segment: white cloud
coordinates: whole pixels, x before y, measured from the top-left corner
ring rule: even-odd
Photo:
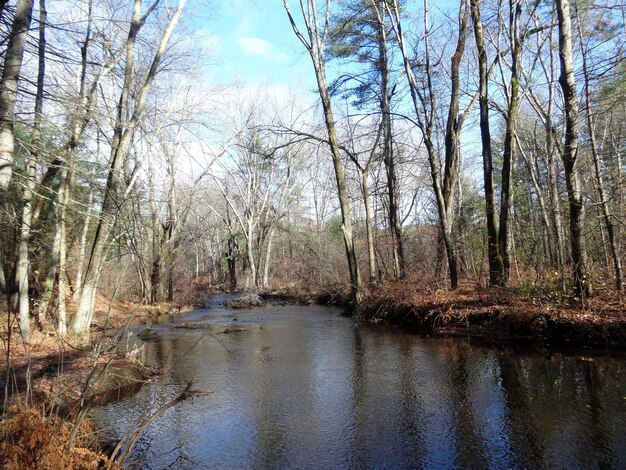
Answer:
[[[260,37],[248,36],[237,38],[237,41],[242,50],[245,55],[260,58],[274,60],[272,61],[284,62],[288,59],[287,55],[283,53],[277,53],[273,45],[268,41]]]

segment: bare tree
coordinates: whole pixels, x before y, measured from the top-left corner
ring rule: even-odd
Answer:
[[[565,117],[565,133],[562,157],[564,168],[568,197],[570,217],[571,256],[574,276],[574,286],[577,293],[583,297],[589,297],[593,292],[587,269],[587,256],[585,244],[584,227],[585,213],[580,172],[580,160],[578,156],[578,150],[579,112],[573,61],[572,44],[571,14],[568,0],[556,0],[556,6],[558,20],[560,71],[559,82],[563,93]]]
[[[134,132],[142,116],[146,101],[168,43],[183,10],[186,0],[179,0],[177,7],[167,24],[161,37],[158,48],[152,60],[150,67],[136,96],[130,119],[126,120],[126,116],[130,109],[131,99],[131,90],[135,73],[134,63],[137,34],[145,22],[146,16],[158,5],[158,1],[152,4],[143,16],[141,12],[142,0],[135,0],[133,12],[126,47],[127,51],[123,85],[118,105],[111,150],[109,169],[101,211],[85,276],[78,308],[70,326],[72,334],[81,334],[88,330],[92,319],[96,292],[103,261],[106,241],[114,224],[118,206],[121,202],[119,198],[122,184],[121,173]]]
[[[4,60],[0,82],[0,215],[4,209],[8,189],[12,174],[15,148],[14,125],[14,112],[17,95],[17,89],[21,74],[21,69],[28,32],[32,16],[33,0],[18,0],[7,47],[4,56]],[[6,292],[6,283],[2,250],[0,250],[0,292]],[[4,241],[0,239],[0,246]]]
[[[486,208],[488,257],[489,261],[490,285],[503,285],[504,263],[500,249],[499,243],[497,215],[493,174],[493,156],[489,115],[488,76],[487,55],[483,33],[483,26],[481,18],[480,0],[470,0],[474,30],[474,36],[478,54],[479,70],[479,90],[480,124],[482,147],[484,188]]]
[[[16,265],[16,284],[18,293],[20,324],[21,334],[25,342],[29,343],[30,333],[30,299],[28,291],[29,287],[29,273],[30,261],[29,250],[31,231],[31,223],[32,215],[31,204],[35,183],[36,162],[41,143],[43,112],[46,38],[45,31],[47,15],[45,5],[45,0],[39,0],[39,19],[38,64],[37,87],[35,102],[35,116],[32,133],[30,154],[26,163],[27,168],[23,194],[23,204],[18,253],[18,259]]]
[[[605,189],[604,180],[602,173],[602,165],[598,150],[598,144],[596,136],[596,126],[595,115],[592,109],[592,93],[590,88],[591,74],[588,63],[589,59],[589,53],[588,49],[585,45],[585,39],[578,10],[576,9],[577,22],[580,44],[582,51],[582,66],[584,85],[584,106],[586,122],[589,135],[589,144],[594,167],[594,172],[600,205],[609,240],[609,244],[615,273],[615,285],[618,292],[623,293],[624,289],[622,263],[611,210]]]
[[[475,100],[471,100],[468,106],[461,113],[460,109],[460,67],[465,48],[468,22],[470,14],[468,2],[464,0],[460,2],[458,14],[458,34],[455,49],[450,59],[451,65],[450,97],[445,126],[445,145],[443,171],[441,167],[436,136],[437,130],[441,125],[438,121],[436,100],[438,93],[435,89],[431,54],[432,50],[430,42],[431,31],[428,0],[424,0],[424,77],[421,85],[411,65],[411,59],[408,55],[408,47],[402,26],[399,3],[395,0],[390,4],[386,4],[400,47],[418,126],[421,130],[428,157],[432,183],[437,205],[440,228],[446,251],[451,286],[452,290],[458,288],[458,263],[453,232],[455,209],[455,193],[459,180],[460,155],[459,138],[464,122],[472,108]]]
[[[341,226],[348,264],[353,301],[358,306],[362,298],[361,282],[354,241],[348,194],[342,160],[337,138],[332,106],[326,78],[326,68],[324,48],[327,40],[330,18],[330,1],[326,0],[324,9],[319,11],[315,0],[300,1],[300,8],[306,31],[307,38],[302,34],[290,9],[288,1],[284,0],[283,4],[291,23],[294,32],[309,54],[314,68],[328,135],[328,139],[334,167],[341,212],[342,222]],[[320,15],[322,15],[322,25],[320,25]]]

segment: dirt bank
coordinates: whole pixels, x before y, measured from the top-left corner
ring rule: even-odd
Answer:
[[[534,342],[553,345],[566,345],[576,347],[595,347],[617,349],[626,349],[626,308],[623,300],[609,295],[599,295],[589,300],[584,306],[570,296],[539,292],[523,293],[516,289],[494,289],[466,288],[455,291],[439,290],[428,290],[418,287],[413,283],[387,283],[366,295],[357,312],[357,318],[363,322],[388,324],[427,334],[454,336],[479,337],[496,342],[517,341]]]
[[[126,326],[130,320],[139,320],[170,312],[170,305],[151,307],[119,302],[112,305],[101,300],[97,302],[96,319],[88,337],[61,340],[55,335],[52,324],[32,332],[30,348],[26,348],[14,327],[9,338],[6,328],[1,332],[4,344],[4,352],[0,358],[1,379],[0,400],[7,405],[6,414],[0,424],[3,431],[0,436],[0,468],[18,468],[23,469],[54,468],[65,469],[100,468],[110,463],[106,454],[100,447],[96,433],[85,416],[89,407],[111,400],[152,380],[156,372],[145,368],[131,353],[121,352],[117,347],[117,336],[110,331]],[[71,447],[67,447],[75,425],[78,432]],[[10,344],[10,361],[7,368],[7,348]]]

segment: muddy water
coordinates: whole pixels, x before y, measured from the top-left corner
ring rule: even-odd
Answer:
[[[154,399],[177,396],[189,379],[199,393],[166,412],[152,424],[138,442],[128,462],[135,468],[312,468],[626,468],[626,364],[624,357],[515,351],[474,346],[463,340],[428,339],[410,334],[358,326],[332,309],[321,307],[271,307],[239,312],[215,306],[175,320],[164,317],[161,324],[152,326],[159,334],[146,343],[142,353],[147,364],[164,366],[164,376],[155,383],[144,386],[139,393],[93,411],[97,422],[110,439],[119,438]]]

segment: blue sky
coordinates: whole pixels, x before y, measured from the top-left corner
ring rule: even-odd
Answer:
[[[215,80],[228,83],[234,80],[252,83],[265,83],[271,86],[281,87],[290,85],[311,90],[314,85],[313,75],[309,57],[303,54],[304,50],[292,30],[281,0],[227,0],[217,4],[212,18],[206,21],[204,28],[209,32],[211,45],[216,49],[218,63],[212,67],[212,75]]]

